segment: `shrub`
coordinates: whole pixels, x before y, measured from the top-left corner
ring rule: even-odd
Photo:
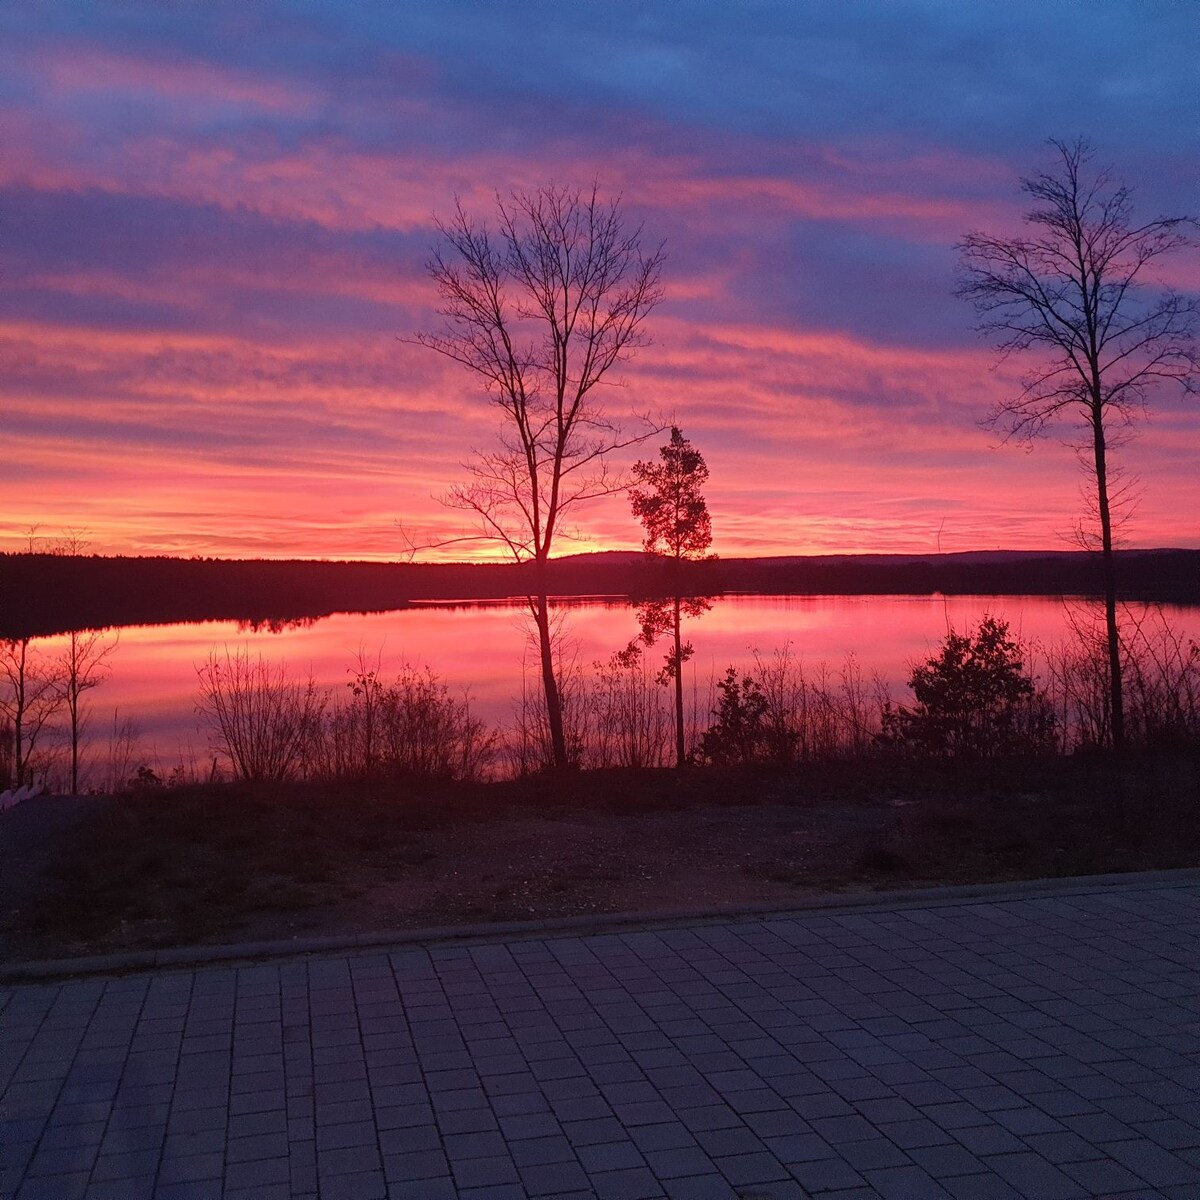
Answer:
[[[595,673],[586,686],[586,705],[589,727],[585,755],[586,765],[593,767],[660,767],[667,761],[669,739],[671,734],[670,714],[661,689],[651,675],[641,647],[632,641],[625,649],[612,655],[606,663],[594,662]]]
[[[556,769],[555,756],[541,676],[541,658],[535,628],[527,629],[527,645],[520,676],[521,691],[513,702],[513,721],[504,734],[500,747],[508,773],[517,779]],[[578,643],[565,632],[561,613],[551,623],[551,638],[568,765],[577,768],[584,759],[588,734],[588,693]]]
[[[1120,613],[1121,660],[1125,695],[1125,730],[1130,745],[1189,747],[1200,742],[1200,648],[1194,638],[1174,627],[1160,606],[1125,606]],[[1058,718],[1062,752],[1106,745],[1111,740],[1111,712],[1107,639],[1101,614],[1086,606],[1075,606],[1066,612],[1071,638],[1051,646],[1047,652],[1051,695]]]
[[[770,732],[767,721],[769,703],[760,685],[749,675],[739,680],[737,670],[731,666],[717,686],[721,694],[717,708],[712,711],[717,720],[703,733],[695,758],[699,762],[717,765],[727,765],[757,761],[766,758]]]
[[[496,739],[483,723],[472,715],[468,698],[454,696],[447,685],[428,668],[422,671],[406,664],[394,683],[383,690],[381,700],[382,758],[389,770],[429,777],[456,779],[477,779],[484,775],[494,755]]]
[[[1123,635],[1123,670],[1127,699],[1127,733],[1131,739],[1147,745],[1178,746],[1194,745],[1200,741],[1200,647],[1195,640],[1172,627],[1160,608],[1145,611],[1135,622],[1126,615],[1129,627]]]
[[[476,779],[486,774],[494,755],[496,738],[472,713],[467,697],[456,697],[431,669],[405,665],[391,685],[380,680],[378,662],[373,667],[360,656],[351,672],[349,700],[330,707],[325,719],[323,754],[313,771],[334,778],[363,778],[400,774],[449,779]]]
[[[850,653],[836,675],[824,661],[808,669],[787,642],[768,657],[754,650],[754,682],[760,687],[767,702],[765,758],[782,763],[864,755],[874,744],[886,698],[885,684],[877,677],[868,685],[856,656]]]
[[[1026,672],[1023,647],[1008,637],[1008,623],[985,616],[974,635],[949,632],[939,652],[915,667],[908,681],[917,702],[913,707],[885,708],[881,740],[907,752],[937,757],[981,757],[1044,752],[1054,746],[1056,722],[1050,703]]]
[[[241,649],[231,654],[227,649],[222,657],[213,652],[198,670],[200,690],[196,711],[209,731],[215,750],[227,757],[236,776],[251,780],[282,781],[302,775],[321,736],[322,717],[327,698],[311,680],[292,680],[285,665],[273,665]]]

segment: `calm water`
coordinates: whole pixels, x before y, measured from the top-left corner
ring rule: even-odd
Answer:
[[[357,655],[382,662],[382,677],[393,676],[402,664],[427,665],[456,690],[468,689],[476,711],[493,723],[509,722],[526,661],[532,670],[536,656],[527,640],[528,624],[517,605],[492,604],[417,608],[378,614],[338,614],[306,626],[278,631],[244,629],[229,621],[121,629],[108,680],[87,695],[92,711],[90,737],[93,762],[104,756],[114,720],[132,722],[142,758],[163,771],[182,761],[203,760],[208,753],[206,734],[198,729],[194,709],[197,687],[196,668],[212,653],[243,648],[334,688],[346,685]],[[788,642],[809,667],[825,660],[835,670],[853,652],[867,677],[877,671],[900,700],[907,695],[904,683],[913,661],[925,657],[944,637],[948,624],[965,631],[987,613],[1005,619],[1022,639],[1052,643],[1065,638],[1067,603],[1078,609],[1080,602],[1038,597],[841,596],[814,597],[742,596],[715,601],[713,610],[686,628],[697,653],[688,668],[702,690],[729,665],[748,665],[755,649],[767,654]],[[623,648],[639,631],[629,604],[566,602],[560,610],[565,641],[586,668]],[[1171,623],[1195,636],[1200,635],[1200,608],[1166,608]],[[63,639],[39,639],[39,651],[59,653]],[[650,649],[653,662],[662,652]]]

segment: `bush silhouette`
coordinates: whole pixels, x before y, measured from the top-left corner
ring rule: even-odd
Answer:
[[[1025,668],[1023,648],[1009,637],[1008,623],[985,616],[974,635],[949,632],[938,653],[915,667],[908,681],[916,699],[915,706],[884,709],[882,741],[907,752],[930,757],[987,757],[1044,752],[1054,746],[1056,721],[1049,703]]]
[[[759,684],[748,675],[739,681],[737,670],[731,666],[717,686],[721,694],[718,706],[713,715],[718,719],[704,733],[695,756],[698,762],[716,765],[726,765],[756,761],[763,757],[768,735],[767,721],[768,701]]]

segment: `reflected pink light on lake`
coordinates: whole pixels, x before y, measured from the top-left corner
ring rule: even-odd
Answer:
[[[91,692],[93,753],[98,753],[113,726],[113,714],[132,720],[146,756],[160,769],[207,756],[207,739],[196,720],[197,669],[210,655],[245,650],[272,663],[286,663],[294,677],[308,677],[339,694],[351,679],[359,655],[387,681],[405,665],[428,666],[457,693],[467,689],[476,712],[494,725],[511,724],[514,700],[520,693],[523,656],[528,666],[530,690],[537,696],[536,657],[528,645],[523,611],[518,605],[484,604],[447,607],[423,606],[377,614],[337,614],[308,625],[275,632],[243,628],[226,621],[122,629],[109,680]],[[1013,634],[1027,642],[1051,645],[1066,637],[1066,607],[1080,602],[1033,597],[847,596],[754,596],[721,598],[706,616],[686,623],[685,634],[695,645],[688,684],[702,698],[730,664],[752,671],[754,650],[767,657],[786,644],[810,671],[825,663],[836,678],[848,655],[854,654],[865,681],[878,674],[901,703],[907,698],[905,683],[913,662],[927,656],[943,639],[948,627],[967,631],[989,614],[1009,621]],[[627,603],[565,601],[558,609],[567,657],[588,673],[639,634],[634,611]],[[1200,635],[1200,609],[1172,608],[1167,611],[1172,624],[1194,636]],[[53,655],[61,650],[62,638],[40,639],[38,648]],[[646,654],[655,669],[665,648],[651,647]]]

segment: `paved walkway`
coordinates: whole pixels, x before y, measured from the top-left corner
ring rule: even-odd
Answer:
[[[112,1198],[438,1197],[776,1198],[808,1196],[1013,1198],[1200,1197],[1200,888],[1160,884],[944,904],[816,911],[785,917],[602,934],[356,953],[9,988],[0,991],[0,1197]]]

